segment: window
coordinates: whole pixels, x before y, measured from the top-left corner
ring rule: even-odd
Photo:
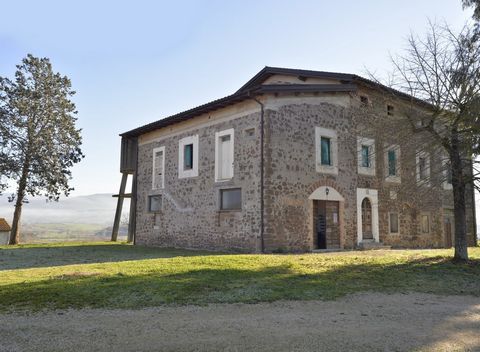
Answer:
[[[388,182],[394,182],[399,183],[401,182],[400,173],[400,147],[397,145],[388,145],[385,149],[385,154],[384,161],[385,165],[384,170],[387,183]]]
[[[187,144],[189,145],[184,145],[184,170],[189,170],[193,169],[193,144]]]
[[[388,150],[388,176],[396,176],[397,174],[396,155],[395,150],[391,149],[392,150]]]
[[[236,188],[232,189],[221,189],[220,192],[220,209],[223,210],[241,210],[242,206],[241,193],[241,189],[239,188]]]
[[[162,205],[162,196],[160,195],[152,195],[148,197],[148,211],[152,213],[156,213],[161,211]]]
[[[179,178],[183,178],[194,177],[198,176],[198,156],[199,152],[198,141],[199,139],[197,134],[193,136],[185,137],[179,141],[179,157],[178,164],[179,174]]]
[[[369,146],[365,145],[362,145],[361,150],[361,161],[362,167],[369,168],[370,166],[370,153]]]
[[[390,212],[392,213],[389,213],[389,233],[394,234],[398,234],[399,232],[399,218],[398,213],[394,212]]]
[[[324,165],[331,165],[331,139],[326,137],[321,137],[321,164]]]
[[[369,100],[368,97],[364,96],[360,96],[360,101],[363,106],[367,106],[369,104]]]
[[[152,179],[152,189],[164,189],[164,180],[165,158],[165,147],[153,148],[153,156]]]
[[[452,177],[453,179],[451,164],[449,158],[446,156],[442,156],[443,177],[443,188],[446,190],[451,190],[453,189],[452,182]]]
[[[234,129],[231,129],[215,133],[215,181],[224,181],[233,178],[234,170]]]
[[[390,105],[387,105],[387,115],[392,116],[394,115],[394,106]]]
[[[321,173],[338,174],[338,154],[337,135],[334,130],[327,129],[319,127],[315,127],[315,134],[316,171]]]
[[[417,153],[416,160],[417,182],[421,183],[422,184],[429,184],[430,172],[430,155],[426,152],[422,151]]]
[[[421,217],[421,230],[422,234],[426,234],[430,233],[430,218],[428,214],[422,214]]]
[[[361,174],[373,176],[375,175],[375,141],[372,139],[360,137],[357,137],[357,142],[358,164],[358,173]]]

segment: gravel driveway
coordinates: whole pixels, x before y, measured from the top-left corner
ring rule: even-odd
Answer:
[[[440,296],[424,294],[400,294],[390,295],[369,293],[352,295],[335,301],[279,302],[250,305],[240,304],[224,304],[204,306],[162,307],[134,310],[111,310],[89,309],[45,312],[32,314],[16,313],[0,315],[0,351],[234,351],[473,351],[480,351],[480,298],[467,296]]]

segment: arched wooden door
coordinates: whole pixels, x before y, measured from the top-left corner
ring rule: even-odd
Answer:
[[[361,208],[362,212],[362,235],[364,240],[367,239],[365,240],[373,239],[372,224],[372,205],[369,199],[368,198],[364,198],[362,202]]]

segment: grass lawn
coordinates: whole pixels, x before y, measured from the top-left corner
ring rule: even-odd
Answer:
[[[66,243],[42,245],[23,245],[12,247],[0,246],[0,311],[19,309],[34,310],[48,308],[78,308],[87,307],[136,308],[166,304],[202,304],[218,302],[240,302],[251,303],[263,301],[291,300],[332,299],[351,293],[366,291],[390,292],[423,292],[439,294],[480,295],[480,248],[469,248],[471,260],[469,264],[452,264],[450,260],[454,250],[410,250],[349,252],[318,254],[278,255],[249,255],[225,254],[167,249],[137,247],[124,244],[100,243]]]

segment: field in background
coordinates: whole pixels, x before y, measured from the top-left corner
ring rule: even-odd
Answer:
[[[111,236],[112,227],[100,224],[65,223],[39,223],[37,224],[23,224],[21,230],[21,243],[30,243],[34,244],[43,243],[66,242],[77,241],[75,242],[108,241]],[[127,230],[127,226],[122,225],[119,230],[119,240],[126,240]]]
[[[420,292],[455,295],[480,295],[480,248],[470,248],[471,263],[459,265],[451,264],[452,250],[406,250],[350,252],[319,254],[254,255],[227,254],[133,246],[124,244],[100,243],[66,243],[66,244],[6,246],[0,247],[0,310],[27,309],[100,307],[113,308],[136,308],[169,304],[203,304],[219,302],[230,303],[240,302],[251,303],[264,301],[333,299],[352,293],[368,291],[392,293]]]

